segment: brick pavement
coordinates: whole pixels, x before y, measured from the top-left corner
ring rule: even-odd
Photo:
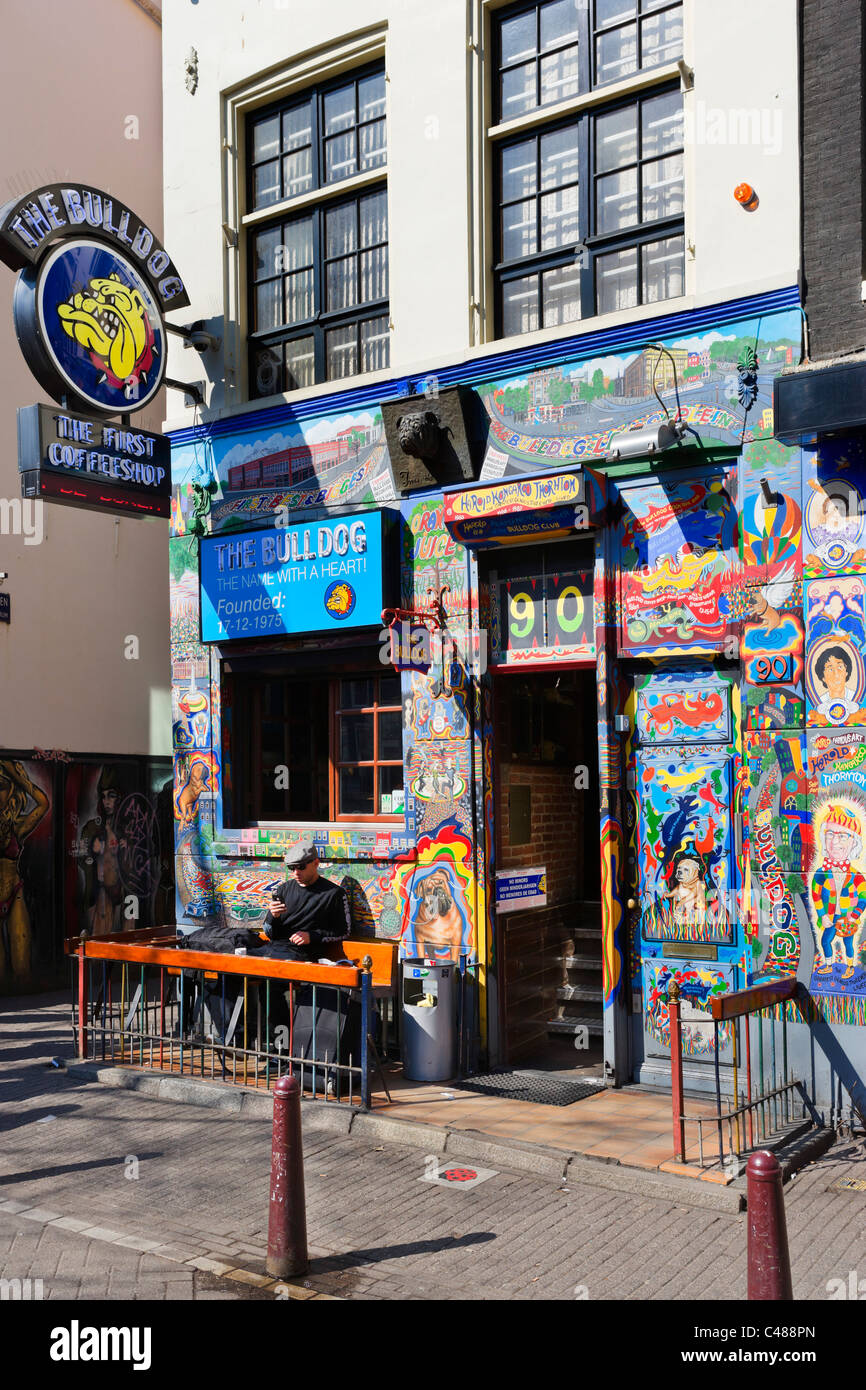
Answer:
[[[7,1101],[0,1119],[0,1273],[4,1277],[42,1277],[51,1298],[77,1287],[81,1298],[195,1297],[247,1295],[239,1280],[264,1275],[270,1142],[270,1122],[76,1081],[47,1065],[51,1055],[72,1055],[59,1011],[28,1001],[0,1001],[0,1099]],[[610,1187],[611,1165],[596,1186],[585,1166],[564,1185],[551,1178],[503,1170],[472,1189],[424,1183],[425,1148],[381,1141],[371,1134],[337,1134],[308,1123],[304,1133],[308,1226],[313,1262],[304,1293],[356,1299],[571,1299],[585,1294],[591,1299],[744,1299],[746,1226],[744,1215],[695,1208],[667,1192],[651,1197]],[[839,1177],[865,1175],[864,1144],[838,1143],[825,1157],[801,1172],[786,1189],[795,1296],[826,1300],[828,1281],[856,1271],[866,1280],[866,1194],[827,1191]],[[451,1148],[447,1160],[459,1162],[459,1149]]]

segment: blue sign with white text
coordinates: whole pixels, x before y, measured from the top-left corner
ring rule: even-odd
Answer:
[[[382,625],[382,513],[372,512],[343,516],[271,530],[204,537],[200,546],[201,618],[204,643],[258,636],[292,634]]]

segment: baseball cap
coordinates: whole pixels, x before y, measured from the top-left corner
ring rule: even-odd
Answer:
[[[285,856],[285,863],[288,868],[303,868],[314,859],[318,857],[318,851],[314,843],[310,840],[301,840],[289,848]]]

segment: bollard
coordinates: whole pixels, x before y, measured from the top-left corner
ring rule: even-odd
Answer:
[[[274,1103],[271,1176],[266,1270],[272,1277],[281,1278],[304,1273],[308,1267],[308,1261],[299,1084],[296,1077],[284,1076],[277,1081],[274,1090]]]
[[[88,1040],[87,1017],[89,1004],[88,1003],[86,951],[86,931],[81,931],[79,939],[78,963],[78,1056],[84,1060],[87,1056]]]
[[[766,1149],[751,1154],[747,1163],[748,1241],[748,1288],[747,1297],[749,1301],[792,1301],[793,1297],[783,1193],[781,1168],[774,1154]]]

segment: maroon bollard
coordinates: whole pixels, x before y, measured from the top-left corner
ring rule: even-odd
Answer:
[[[749,1301],[793,1301],[793,1297],[781,1171],[778,1161],[772,1151],[762,1150],[750,1155],[747,1164],[748,1239],[748,1288],[747,1297]]]
[[[266,1271],[277,1279],[304,1273],[308,1267],[308,1260],[299,1083],[296,1077],[284,1076],[277,1081],[274,1090],[274,1106],[270,1195]]]

